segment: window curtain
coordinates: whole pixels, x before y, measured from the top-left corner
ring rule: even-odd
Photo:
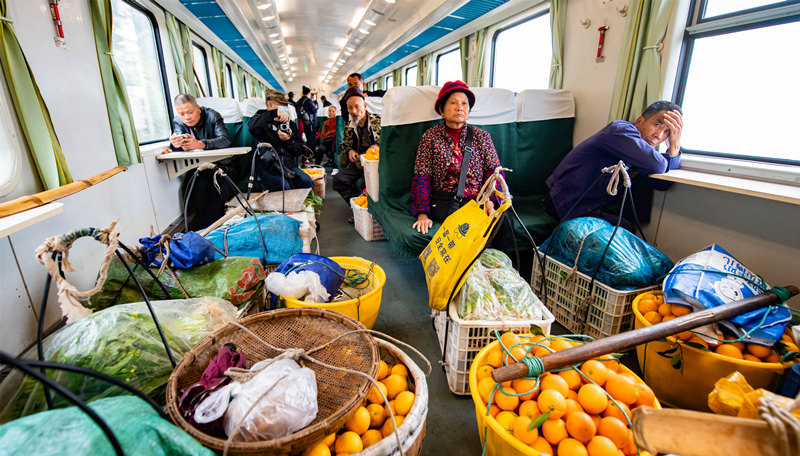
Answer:
[[[228,96],[227,81],[225,72],[224,57],[220,51],[213,46],[211,51],[212,57],[212,62],[214,73],[216,79],[218,96],[223,98]]]
[[[484,86],[485,50],[487,39],[487,32],[488,28],[481,29],[474,34],[472,62],[470,67],[469,76],[465,82],[472,87],[480,87]]]
[[[393,70],[393,86],[395,87],[403,85],[402,82],[402,72],[403,74],[402,68],[397,68]]]
[[[462,81],[466,82],[469,86],[468,78],[469,80],[469,63],[471,59],[470,56],[470,35],[464,37],[459,40],[459,45],[461,61],[462,77]]]
[[[111,0],[96,0],[90,2],[92,11],[92,21],[100,70],[109,118],[111,133],[118,164],[124,166],[136,163],[141,163],[141,159],[133,116],[130,109],[124,81],[121,73],[115,62],[112,50],[112,11]]]
[[[191,40],[188,27],[179,21],[170,12],[165,12],[165,18],[173,60],[178,80],[178,84],[180,92],[190,94],[196,97],[200,97],[200,91],[197,89],[196,78],[194,73]]]
[[[433,74],[433,53],[420,57],[417,61],[417,66],[418,70],[417,75],[417,86],[430,85],[432,80]]]
[[[566,24],[567,6],[567,0],[550,0],[550,20],[552,39],[552,55],[551,72],[549,84],[549,89],[561,89],[563,86],[563,43]]]
[[[375,90],[383,90],[385,89],[384,86],[385,77],[378,77],[376,81],[377,85],[377,89]]]
[[[55,133],[49,113],[17,39],[11,21],[0,20],[0,59],[6,82],[26,143],[37,169],[40,178],[45,189],[52,189],[73,182],[58,139]],[[7,18],[6,0],[0,0],[0,16]]]
[[[675,2],[675,0],[637,0],[630,1],[623,39],[624,44],[620,57],[609,116],[609,120],[635,120],[649,104],[660,99],[661,81],[661,57],[662,41],[666,32]]]
[[[232,63],[233,67],[232,67],[234,74],[235,82],[237,85],[237,90],[239,97],[239,101],[243,100],[247,95],[243,77],[245,73],[242,68],[238,65]]]

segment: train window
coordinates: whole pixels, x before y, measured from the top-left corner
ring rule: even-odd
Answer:
[[[23,146],[20,141],[21,137],[18,129],[12,101],[6,89],[5,80],[2,76],[2,70],[0,70],[0,101],[2,101],[0,108],[0,165],[0,196],[6,195],[12,191],[17,183],[20,175]]]
[[[242,72],[242,76],[244,92],[242,99],[243,98],[247,98],[249,93],[251,92],[251,88],[249,86],[247,78],[247,73]]]
[[[793,2],[788,13],[786,3],[761,8],[757,16],[745,17],[737,11],[718,19],[705,18],[703,14],[693,14],[684,41],[681,64],[674,98],[683,108],[685,115],[685,126],[681,139],[682,148],[691,153],[766,162],[800,165],[800,151],[797,145],[779,134],[770,134],[766,132],[789,132],[794,130],[794,116],[800,97],[796,87],[796,76],[800,71],[800,53],[786,52],[781,43],[800,43],[800,2]],[[703,11],[702,7],[729,3],[709,0],[695,0],[692,11]],[[729,4],[749,7],[759,2],[737,1]]]
[[[731,13],[752,9],[772,4],[785,3],[780,1],[770,0],[707,0],[703,17],[708,18],[725,15]]]
[[[170,106],[168,94],[165,88],[163,58],[160,52],[161,47],[155,20],[152,13],[135,3],[127,0],[112,0],[113,20],[113,32],[112,43],[115,60],[123,75],[130,105],[140,145],[166,139],[170,133]]]
[[[234,76],[233,75],[233,71],[230,64],[226,63],[225,65],[227,70],[229,86],[231,89],[230,93],[230,97],[239,100],[238,91],[238,86],[235,82]]]
[[[194,67],[197,79],[204,95],[209,97],[212,96],[211,90],[210,77],[207,55],[205,49],[198,44],[193,42],[193,55]]]
[[[393,87],[394,86],[393,75],[387,75],[385,81],[385,89],[387,90]]]
[[[439,54],[436,59],[436,85],[442,85],[448,81],[463,80],[460,50],[456,47],[455,49]]]
[[[417,86],[417,72],[418,70],[417,65],[409,66],[405,71],[405,85],[410,86]]]
[[[491,50],[490,86],[504,88],[517,92],[527,89],[547,89],[549,85],[552,55],[552,43],[549,12],[545,10],[544,12],[500,28],[493,35]]]

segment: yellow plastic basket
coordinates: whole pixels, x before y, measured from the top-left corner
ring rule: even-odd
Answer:
[[[644,379],[661,401],[670,406],[701,411],[710,411],[707,404],[708,394],[713,390],[715,382],[735,371],[742,373],[753,388],[774,389],[785,369],[790,367],[792,363],[758,363],[744,360],[740,360],[692,347],[682,343],[679,351],[665,356],[657,354],[671,349],[676,341],[675,337],[668,337],[666,342],[653,342],[637,346],[637,356]],[[638,310],[639,300],[653,292],[639,294],[633,301],[636,329],[651,325]],[[670,358],[680,352],[682,369],[672,368]]]
[[[386,281],[386,276],[384,271],[378,264],[359,257],[330,257],[330,259],[346,269],[356,270],[368,274],[369,282],[365,290],[361,290],[361,295],[353,299],[328,303],[312,303],[286,297],[280,297],[287,308],[308,307],[321,308],[337,312],[357,320],[371,330],[376,320],[380,306],[382,294],[382,289]],[[351,295],[355,295],[353,291],[349,291]]]
[[[481,442],[486,447],[485,456],[512,456],[516,455],[535,456],[542,454],[520,441],[507,431],[491,416],[487,416],[487,409],[478,391],[477,371],[479,367],[485,364],[490,349],[499,343],[494,341],[483,348],[478,354],[473,363],[469,373],[470,390],[475,407],[478,431]],[[627,372],[632,374],[634,373],[620,363],[620,372]],[[662,408],[659,401],[656,397],[655,408]],[[520,334],[521,337],[531,337],[531,334]],[[486,435],[484,443],[484,426],[486,426]]]

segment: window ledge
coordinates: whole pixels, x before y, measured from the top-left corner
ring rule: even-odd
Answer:
[[[800,187],[780,183],[770,182],[735,176],[728,176],[701,171],[681,169],[676,169],[664,174],[654,174],[649,177],[658,179],[735,193],[784,202],[791,204],[800,205]]]
[[[56,202],[31,209],[15,214],[0,219],[0,238],[5,237],[56,215],[64,211],[64,204]]]

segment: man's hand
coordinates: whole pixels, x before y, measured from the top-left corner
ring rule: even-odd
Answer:
[[[287,141],[291,139],[291,136],[288,134],[281,130],[280,129],[277,133],[280,140],[283,141]]]
[[[669,143],[669,147],[668,152],[670,156],[677,156],[680,152],[680,141],[683,124],[682,115],[677,111],[669,111],[664,113],[663,120],[670,130]]]
[[[177,148],[181,148],[185,139],[185,135],[181,134],[173,133],[169,138],[169,140],[172,146]]]
[[[358,161],[359,157],[359,155],[356,151],[351,149],[348,153],[348,157],[350,161],[354,163]]]
[[[495,211],[494,202],[490,200],[487,200],[484,207],[485,212],[487,216],[491,216]]]
[[[427,234],[428,230],[432,227],[433,221],[428,218],[427,214],[422,213],[418,215],[417,220],[412,226],[412,228],[416,229],[419,233],[423,234]]]
[[[201,141],[200,141],[195,138],[190,137],[183,140],[181,147],[186,151],[190,150],[205,149],[206,145]]]
[[[290,117],[288,113],[281,111],[277,111],[277,116],[274,120],[281,122],[279,123],[284,123],[289,121]]]

